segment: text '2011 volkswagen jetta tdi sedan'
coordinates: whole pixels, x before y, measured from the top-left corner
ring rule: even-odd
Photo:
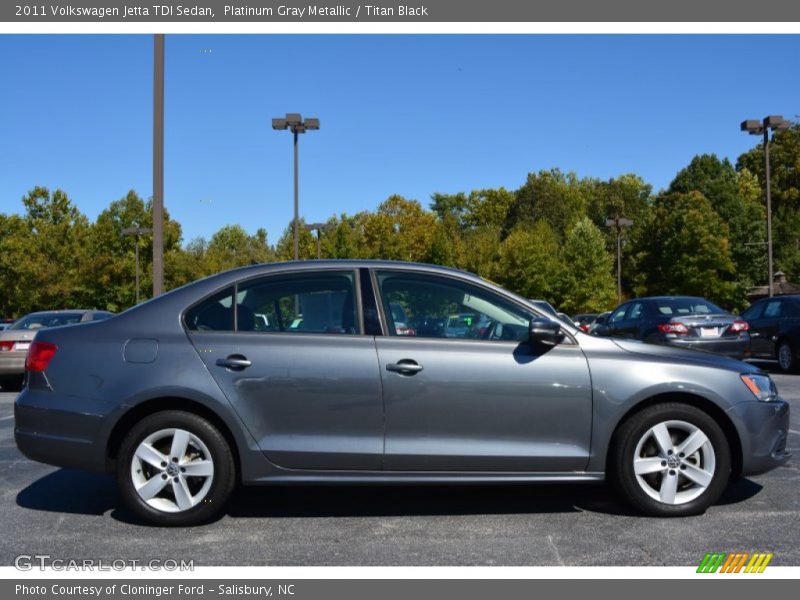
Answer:
[[[116,474],[124,502],[150,523],[176,525],[203,522],[220,512],[238,480],[245,484],[309,483],[419,483],[584,482],[611,479],[634,506],[649,515],[677,516],[701,513],[721,495],[731,476],[761,473],[784,463],[790,411],[767,374],[742,362],[703,352],[588,336],[568,324],[548,319],[526,300],[467,273],[435,266],[380,261],[314,261],[250,266],[206,278],[141,304],[107,321],[41,331],[27,355],[27,382],[15,405],[15,442],[26,456],[45,463]],[[457,314],[467,323],[455,337],[425,323],[443,322]],[[395,306],[403,308],[402,333],[394,322]]]

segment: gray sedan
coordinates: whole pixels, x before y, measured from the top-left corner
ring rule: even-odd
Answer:
[[[26,457],[52,464],[115,474],[124,503],[144,520],[165,526],[204,522],[221,512],[237,481],[247,484],[328,483],[452,483],[599,482],[609,478],[631,504],[646,515],[679,516],[701,513],[719,498],[731,478],[764,472],[785,463],[790,411],[768,375],[753,366],[709,353],[589,336],[568,324],[547,318],[526,300],[468,273],[427,265],[372,261],[313,261],[250,266],[207,278],[143,303],[108,321],[39,331],[28,353],[26,385],[15,404],[15,441]],[[454,314],[475,315],[459,338],[433,327],[405,336],[395,321],[395,303],[410,322],[440,321]]]

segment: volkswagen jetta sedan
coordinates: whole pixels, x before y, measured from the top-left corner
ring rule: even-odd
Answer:
[[[720,496],[732,476],[759,474],[785,462],[789,410],[767,374],[742,362],[707,353],[590,336],[565,323],[549,319],[526,300],[473,275],[429,265],[371,261],[314,261],[250,266],[203,279],[139,305],[108,321],[39,331],[28,353],[26,384],[15,405],[15,442],[27,457],[50,464],[115,474],[124,503],[145,520],[162,525],[184,525],[208,520],[221,511],[236,484],[343,483],[453,483],[598,482],[610,478],[633,506],[649,515],[678,516],[701,513]],[[394,320],[396,303],[410,322],[447,319],[452,314],[472,314],[474,327],[454,338],[435,328],[418,330],[415,336],[402,335]]]

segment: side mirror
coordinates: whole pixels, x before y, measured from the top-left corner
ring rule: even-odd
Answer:
[[[533,343],[549,346],[554,346],[560,343],[564,339],[565,335],[562,331],[559,323],[550,319],[540,317],[530,319],[529,326],[529,340]]]

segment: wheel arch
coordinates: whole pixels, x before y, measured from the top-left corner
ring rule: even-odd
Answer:
[[[664,403],[680,403],[695,407],[705,412],[719,424],[728,442],[731,454],[731,475],[733,479],[739,477],[742,471],[743,457],[741,441],[735,426],[724,410],[711,400],[696,394],[685,392],[666,392],[651,396],[635,404],[617,421],[610,439],[606,455],[605,470],[607,476],[611,472],[610,466],[613,462],[618,433],[622,425],[635,414],[651,406]]]
[[[169,396],[167,397],[156,397],[141,402],[132,407],[119,418],[112,429],[106,445],[106,471],[113,471],[121,444],[126,434],[135,423],[152,414],[170,410],[180,410],[194,414],[207,420],[219,430],[229,445],[234,458],[237,480],[241,479],[242,466],[239,445],[233,432],[224,419],[212,409],[200,402],[179,396]]]

